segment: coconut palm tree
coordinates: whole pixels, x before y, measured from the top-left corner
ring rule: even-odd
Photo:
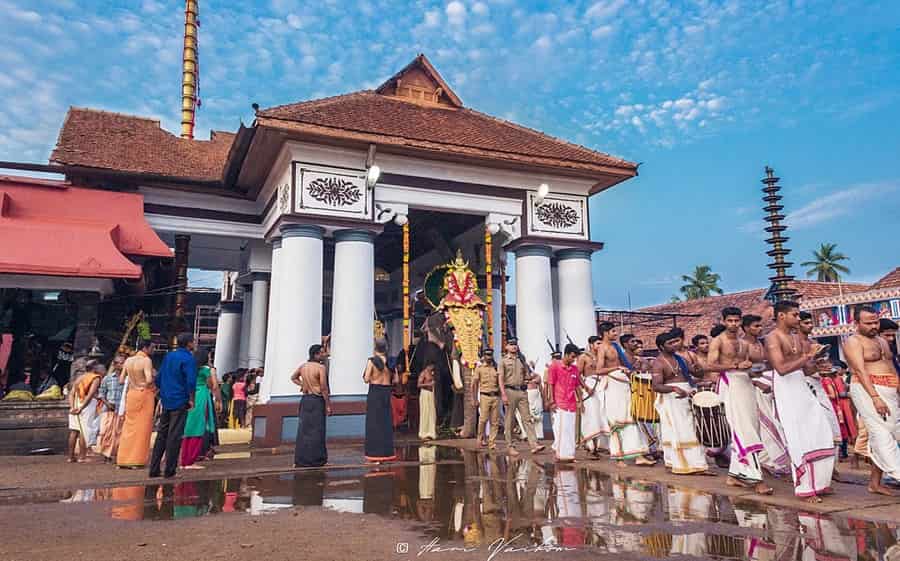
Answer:
[[[682,280],[687,283],[680,288],[680,290],[687,300],[707,297],[714,293],[719,294],[723,294],[723,290],[717,285],[721,279],[719,274],[712,272],[710,267],[706,265],[696,266],[693,275],[683,275]]]
[[[805,262],[800,265],[803,267],[809,267],[806,273],[808,277],[816,276],[818,281],[823,282],[839,282],[841,279],[841,274],[849,274],[851,270],[839,262],[849,260],[849,258],[836,250],[836,244],[827,243],[823,243],[818,250],[813,251],[814,260]]]

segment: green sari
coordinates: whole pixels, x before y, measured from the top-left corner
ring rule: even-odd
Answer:
[[[184,437],[202,437],[210,433],[215,433],[216,427],[215,410],[212,396],[207,384],[212,372],[209,366],[203,366],[198,371],[194,399],[194,406],[190,411],[185,423]]]

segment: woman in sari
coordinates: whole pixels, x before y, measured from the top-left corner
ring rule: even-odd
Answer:
[[[156,392],[152,362],[149,356],[152,343],[148,340],[142,340],[137,343],[138,351],[126,360],[122,367],[127,389],[123,398],[125,404],[123,412],[124,419],[116,459],[118,468],[139,469],[146,465],[149,457],[150,445],[155,410]]]
[[[202,458],[207,459],[213,451],[213,447],[217,442],[216,414],[222,408],[216,374],[213,364],[213,356],[212,352],[199,353],[205,359],[205,363],[198,370],[194,398],[194,407],[190,410],[186,419],[181,449],[180,464],[187,469],[202,469],[202,466],[194,466],[195,462]]]

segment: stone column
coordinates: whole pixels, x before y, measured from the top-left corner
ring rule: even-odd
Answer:
[[[239,368],[248,368],[248,363],[251,328],[252,292],[252,285],[245,285],[243,288],[243,298],[242,315],[240,324],[238,364]]]
[[[248,368],[258,368],[264,366],[264,360],[266,340],[267,318],[267,309],[269,294],[269,283],[268,276],[264,273],[253,273],[250,330],[248,353]]]
[[[556,336],[556,341],[560,344],[560,348],[564,347],[566,340],[560,322],[560,311],[559,304],[560,300],[559,272],[558,261],[555,259],[551,259],[551,280],[553,304],[553,331]]]
[[[278,347],[276,343],[277,337],[277,320],[279,316],[279,292],[281,284],[280,270],[282,239],[278,237],[272,241],[272,256],[267,319],[264,362],[265,374],[260,388],[259,403],[267,403],[272,393],[272,381],[279,373],[276,368]]]
[[[282,242],[277,273],[279,277],[278,303],[275,339],[277,363],[273,367],[271,397],[298,395],[299,390],[289,379],[295,368],[308,359],[308,347],[321,342],[323,281],[323,228],[316,226],[292,224],[281,226]]]
[[[579,347],[586,347],[588,337],[595,335],[596,331],[592,284],[591,251],[583,249],[564,249],[557,252],[559,278],[558,305],[560,326],[561,342],[566,342],[566,333]]]
[[[374,302],[374,233],[364,230],[340,230],[335,233],[335,255],[332,308],[331,355],[330,384],[333,395],[361,395],[366,393],[367,389],[362,377],[366,361],[373,351]]]
[[[496,281],[492,290],[493,322],[493,339],[490,343],[497,357],[502,356],[502,316],[505,312],[503,308],[501,288],[497,288],[499,282],[505,282],[505,279],[498,277],[499,281]]]
[[[237,301],[220,302],[220,310],[217,327],[214,367],[217,371],[217,375],[220,379],[227,373],[232,372],[238,368],[238,360],[240,340],[240,328],[242,313],[242,303]]]
[[[515,250],[516,260],[515,276],[516,280],[516,332],[520,348],[525,355],[528,361],[534,361],[537,369],[541,371],[543,365],[549,361],[550,349],[547,344],[547,340],[555,345],[556,335],[554,328],[552,288],[550,259],[552,251],[550,247],[541,245],[525,245]]]

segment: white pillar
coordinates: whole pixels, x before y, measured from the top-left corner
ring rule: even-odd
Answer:
[[[563,332],[560,321],[559,294],[559,270],[557,261],[551,258],[551,281],[553,304],[553,332],[556,337],[556,342],[560,343],[560,347],[563,347],[566,341],[565,335]]]
[[[272,394],[272,381],[280,372],[276,369],[278,347],[276,343],[277,337],[277,320],[279,316],[279,292],[281,284],[280,270],[282,241],[279,236],[272,241],[272,255],[267,320],[264,363],[265,374],[260,388],[259,403],[267,403]]]
[[[559,277],[558,301],[561,341],[567,342],[566,333],[579,347],[586,347],[588,338],[596,333],[592,283],[591,251],[583,249],[564,249],[557,252]]]
[[[227,373],[232,372],[238,368],[238,359],[240,339],[241,303],[234,301],[220,302],[220,311],[217,324],[215,354],[214,365],[217,371],[217,375],[220,380]]]
[[[516,280],[516,333],[520,348],[529,361],[534,361],[539,370],[545,363],[549,362],[550,349],[547,343],[555,344],[556,340],[553,318],[553,304],[550,259],[552,249],[548,246],[536,245],[525,245],[515,250],[516,260],[515,276]]]
[[[250,330],[248,353],[248,368],[258,368],[263,366],[265,353],[269,288],[268,274],[263,273],[253,273]]]
[[[251,326],[251,320],[252,298],[251,289],[252,285],[245,285],[243,290],[242,311],[242,315],[240,325],[240,339],[238,364],[239,368],[248,368],[248,362]]]
[[[333,395],[363,395],[368,389],[362,379],[366,361],[373,351],[374,298],[374,233],[363,230],[340,230],[335,233],[335,256],[332,307],[331,355],[330,384]]]
[[[502,294],[500,288],[492,288],[493,328],[493,340],[491,344],[496,356],[502,356],[502,316],[505,311],[503,309]],[[500,282],[505,282],[505,280],[498,276]],[[497,286],[496,281],[494,286]]]
[[[299,395],[299,389],[289,380],[293,370],[308,358],[308,350],[311,345],[321,343],[323,280],[323,229],[317,226],[290,224],[281,227],[282,241],[279,258],[278,272],[279,278],[278,303],[275,339],[277,363],[273,366],[271,397]]]

